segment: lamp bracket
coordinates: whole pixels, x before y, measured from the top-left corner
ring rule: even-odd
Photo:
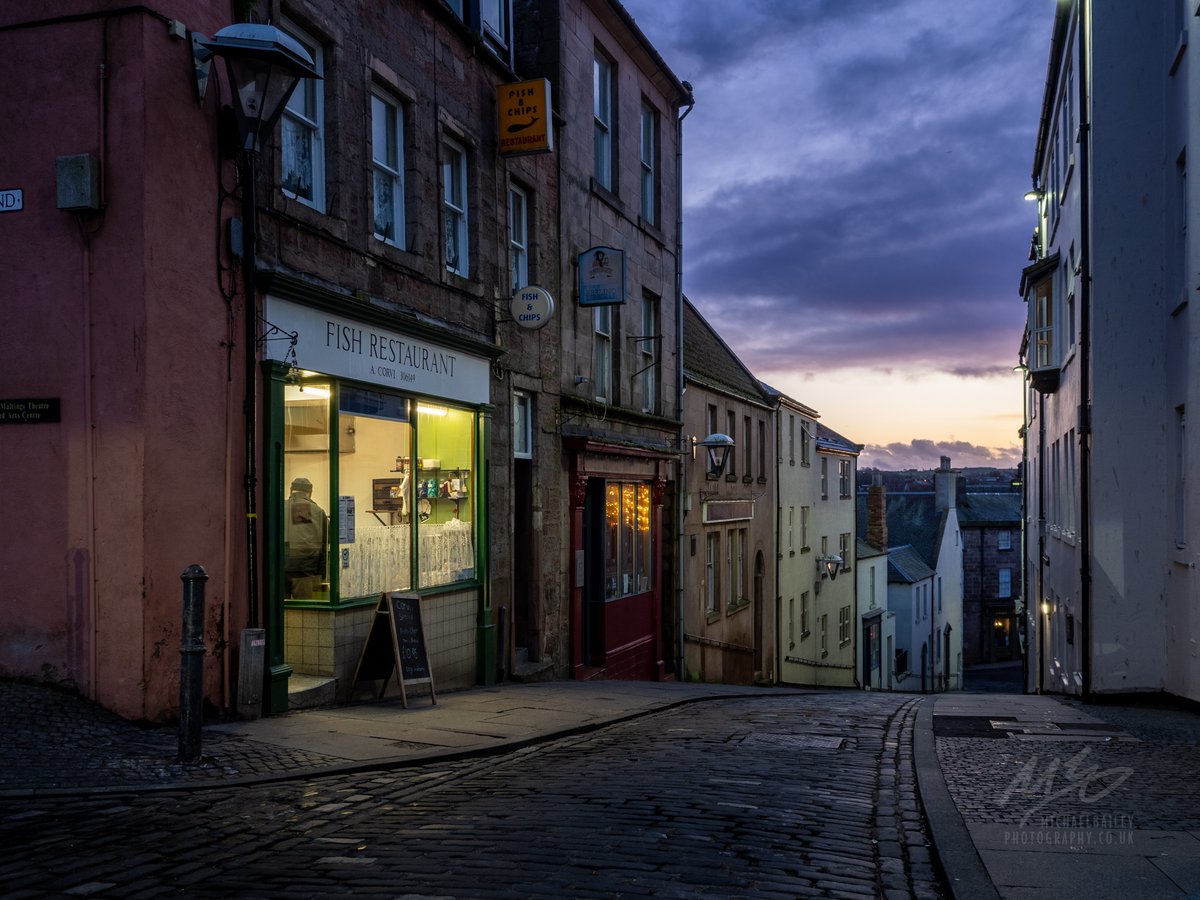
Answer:
[[[198,98],[201,103],[205,98],[211,66],[211,61],[214,55],[212,50],[202,44],[210,39],[201,33],[192,32],[190,37]]]

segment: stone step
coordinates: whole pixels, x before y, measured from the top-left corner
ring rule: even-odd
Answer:
[[[338,680],[334,677],[293,674],[288,679],[288,709],[304,709],[333,706],[336,702]]]

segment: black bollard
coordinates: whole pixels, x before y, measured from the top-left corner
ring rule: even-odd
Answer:
[[[183,626],[181,636],[181,647],[179,746],[179,761],[183,763],[196,763],[200,760],[203,693],[203,658],[206,651],[204,643],[204,625],[205,583],[208,577],[202,566],[193,563],[181,575],[183,586]]]

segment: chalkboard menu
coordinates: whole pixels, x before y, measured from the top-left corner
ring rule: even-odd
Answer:
[[[419,595],[392,591],[382,595],[375,611],[369,633],[363,647],[355,673],[354,684],[363,681],[381,681],[378,697],[382,697],[393,673],[396,674],[402,700],[407,709],[406,685],[429,683],[431,703],[436,704],[436,694],[424,636]]]

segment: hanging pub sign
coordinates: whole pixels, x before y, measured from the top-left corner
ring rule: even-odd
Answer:
[[[593,247],[578,256],[579,274],[579,306],[589,306],[618,305],[625,302],[626,273],[624,251],[609,247]]]
[[[553,152],[553,132],[550,126],[551,110],[550,85],[548,79],[537,79],[518,83],[501,85],[497,89],[499,133],[498,138],[500,154],[507,155]]]

